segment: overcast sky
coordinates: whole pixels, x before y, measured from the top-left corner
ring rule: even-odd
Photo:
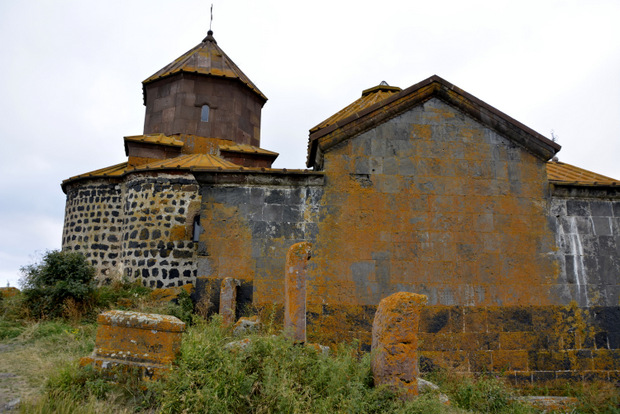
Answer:
[[[549,0],[500,1],[452,0],[416,1],[358,1],[214,0],[213,33],[220,46],[269,99],[262,111],[262,147],[281,153],[275,167],[304,168],[308,130],[359,97],[362,90],[384,81],[405,88],[436,74],[549,138],[554,134],[562,148],[559,160],[620,179],[620,0],[557,1]],[[20,267],[36,261],[45,250],[60,248],[65,199],[59,183],[68,177],[125,161],[123,136],[142,134],[144,111],[140,82],[200,42],[208,30],[210,1],[116,0],[58,0],[36,1],[0,0],[0,152],[0,286],[16,286]]]

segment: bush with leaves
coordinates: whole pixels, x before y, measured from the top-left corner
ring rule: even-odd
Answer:
[[[92,299],[95,286],[94,278],[95,270],[81,253],[54,250],[45,252],[40,263],[30,265],[20,268],[23,276],[21,281],[25,307],[29,310],[31,316],[37,318],[52,317],[58,317],[62,315],[66,305],[76,306],[83,310],[87,307]]]

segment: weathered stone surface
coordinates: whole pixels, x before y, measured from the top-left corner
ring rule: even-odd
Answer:
[[[99,325],[96,338],[95,349],[90,357],[82,358],[80,362],[82,366],[93,364],[95,368],[113,373],[119,370],[126,370],[130,368],[137,368],[145,379],[156,379],[162,376],[168,369],[179,351],[181,343],[181,335],[185,328],[185,324],[178,319],[172,316],[123,311],[109,311],[99,315],[97,320]]]
[[[221,281],[220,298],[220,314],[222,317],[222,323],[227,326],[232,324],[235,322],[236,312],[237,290],[241,284],[239,280],[233,278],[227,277]]]
[[[418,387],[417,378],[419,373],[417,348],[418,342],[418,327],[421,309],[427,302],[427,296],[405,292],[399,292],[381,300],[374,319],[372,334],[372,349],[373,353],[372,366],[374,380],[376,384],[387,384],[403,391],[405,398],[410,398],[418,394]]]
[[[305,342],[306,338],[306,286],[307,268],[308,262],[311,256],[311,250],[312,244],[307,242],[301,242],[290,247],[286,257],[285,278],[285,301],[284,328],[285,334],[289,335],[294,341]]]
[[[242,335],[249,332],[255,332],[259,330],[261,323],[259,317],[255,315],[251,317],[241,317],[235,324],[233,330],[233,335]]]

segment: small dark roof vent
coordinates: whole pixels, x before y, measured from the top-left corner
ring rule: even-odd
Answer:
[[[389,84],[385,81],[381,81],[380,86],[389,86]]]

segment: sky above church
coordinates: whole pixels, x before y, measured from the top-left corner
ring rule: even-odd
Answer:
[[[304,168],[308,130],[359,97],[362,90],[383,82],[405,88],[436,74],[563,146],[558,159],[620,180],[620,24],[620,3],[616,0],[520,0],[350,1],[214,0],[212,29],[218,44],[269,99],[262,111],[262,147],[281,153],[274,167]],[[59,183],[65,178],[125,161],[123,136],[141,134],[144,118],[141,82],[201,41],[208,31],[210,1],[114,0],[0,1],[0,117],[0,286],[18,286],[19,268],[37,261],[45,250],[60,248],[65,199]]]

